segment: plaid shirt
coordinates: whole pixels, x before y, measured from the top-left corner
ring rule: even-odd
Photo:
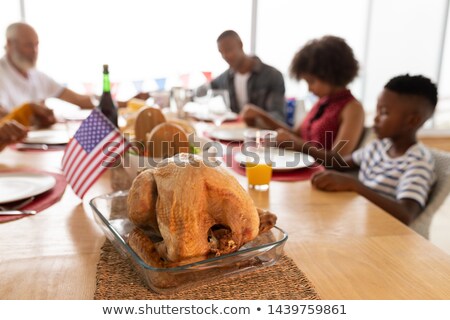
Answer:
[[[269,65],[262,63],[260,59],[256,56],[252,58],[256,61],[247,83],[248,102],[253,104],[265,110],[275,118],[284,122],[286,121],[285,114],[285,88],[283,76],[280,71]],[[216,89],[228,89],[230,96],[230,103],[232,111],[239,113],[240,110],[238,106],[234,84],[234,70],[228,69],[211,82],[211,88]]]

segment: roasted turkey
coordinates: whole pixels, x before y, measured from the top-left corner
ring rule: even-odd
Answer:
[[[147,170],[139,174],[134,180],[128,196],[128,217],[138,228],[131,232],[128,241],[131,247],[148,263],[157,267],[168,267],[181,265],[236,251],[244,244],[252,240],[261,232],[269,230],[276,223],[276,216],[268,211],[257,209],[250,197],[233,176],[220,166],[207,164],[197,155],[183,153],[167,159],[156,168]],[[157,237],[147,237],[148,231]]]

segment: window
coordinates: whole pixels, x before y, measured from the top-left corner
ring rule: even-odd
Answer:
[[[19,0],[10,0],[6,1],[0,1],[0,26],[2,41],[0,48],[0,55],[3,56],[4,52],[4,43],[5,39],[4,36],[7,26],[11,24],[20,20],[20,5]]]
[[[285,75],[286,83],[286,95],[304,98],[307,94],[307,87],[303,80],[300,84],[288,78],[288,68],[295,53],[309,40],[331,34],[344,38],[353,49],[356,57],[362,66],[359,77],[352,85],[353,93],[360,99],[362,94],[361,77],[364,73],[364,55],[368,1],[354,0],[343,0],[339,1],[327,0],[310,1],[306,0],[297,1],[281,0],[267,0],[258,2],[258,11],[256,49],[262,60],[276,67]]]
[[[245,46],[249,47],[251,24],[251,0],[210,1],[206,0],[164,0],[92,1],[88,0],[66,1],[42,0],[26,2],[26,20],[35,27],[40,37],[40,48],[39,67],[59,81],[69,83],[95,83],[96,92],[100,92],[102,64],[109,63],[112,81],[122,82],[123,86],[130,85],[131,81],[145,80],[148,89],[156,89],[155,78],[167,78],[167,89],[176,84],[181,74],[191,74],[191,85],[201,85],[206,79],[201,75],[201,71],[212,71],[216,76],[227,67],[217,50],[216,41],[217,36],[226,29],[235,29],[241,36]]]
[[[423,74],[436,82],[440,49],[441,44],[446,0],[437,1],[417,0],[412,1],[408,0],[391,1],[387,0],[378,0],[373,2],[372,13],[372,22],[369,35],[370,40],[368,50],[367,69],[366,67],[367,76],[365,84],[366,92],[364,99],[364,106],[367,112],[375,111],[377,97],[387,81],[394,76],[407,73],[412,74]]]
[[[181,84],[181,75],[189,74],[190,86],[195,87],[206,81],[201,71],[211,71],[214,77],[227,68],[216,48],[216,37],[225,29],[234,29],[241,35],[246,53],[250,51],[252,15],[252,3],[257,3],[255,52],[263,61],[277,68],[285,75],[287,97],[308,98],[306,84],[288,78],[288,67],[295,52],[309,40],[328,34],[344,37],[353,49],[361,67],[358,78],[351,84],[352,93],[362,101],[367,113],[367,123],[371,124],[377,98],[385,83],[393,76],[406,73],[415,74],[421,73],[439,82],[440,99],[433,122],[427,123],[437,128],[450,128],[450,29],[447,24],[442,66],[440,60],[445,22],[449,14],[449,0],[428,1],[424,0],[318,0],[314,1],[304,0],[188,0],[134,0],[122,1],[96,0],[41,1],[24,1],[26,21],[35,27],[40,36],[40,50],[39,67],[59,81],[80,92],[92,91],[97,93],[101,91],[101,73],[103,63],[109,63],[112,81],[120,84],[117,94],[118,99],[127,98],[139,90],[153,90],[158,87],[156,79],[161,78],[166,79],[166,88]],[[4,29],[9,23],[20,20],[20,0],[0,1],[0,28]]]

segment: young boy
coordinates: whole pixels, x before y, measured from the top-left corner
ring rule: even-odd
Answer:
[[[437,88],[429,79],[422,76],[410,76],[409,74],[395,77],[386,84],[378,100],[376,117],[374,123],[374,130],[378,139],[361,149],[357,150],[351,155],[344,158],[348,165],[345,169],[359,168],[359,180],[349,175],[328,170],[313,176],[312,181],[313,186],[326,191],[355,191],[383,209],[404,223],[409,224],[418,216],[425,206],[431,187],[435,181],[434,160],[429,150],[417,141],[416,135],[418,130],[433,113],[437,102]]]

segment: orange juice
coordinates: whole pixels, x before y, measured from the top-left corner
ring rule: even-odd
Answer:
[[[271,164],[268,164],[264,162],[259,163],[247,162],[246,165],[246,173],[248,180],[249,187],[259,189],[268,189],[269,185],[272,175],[272,168]]]

